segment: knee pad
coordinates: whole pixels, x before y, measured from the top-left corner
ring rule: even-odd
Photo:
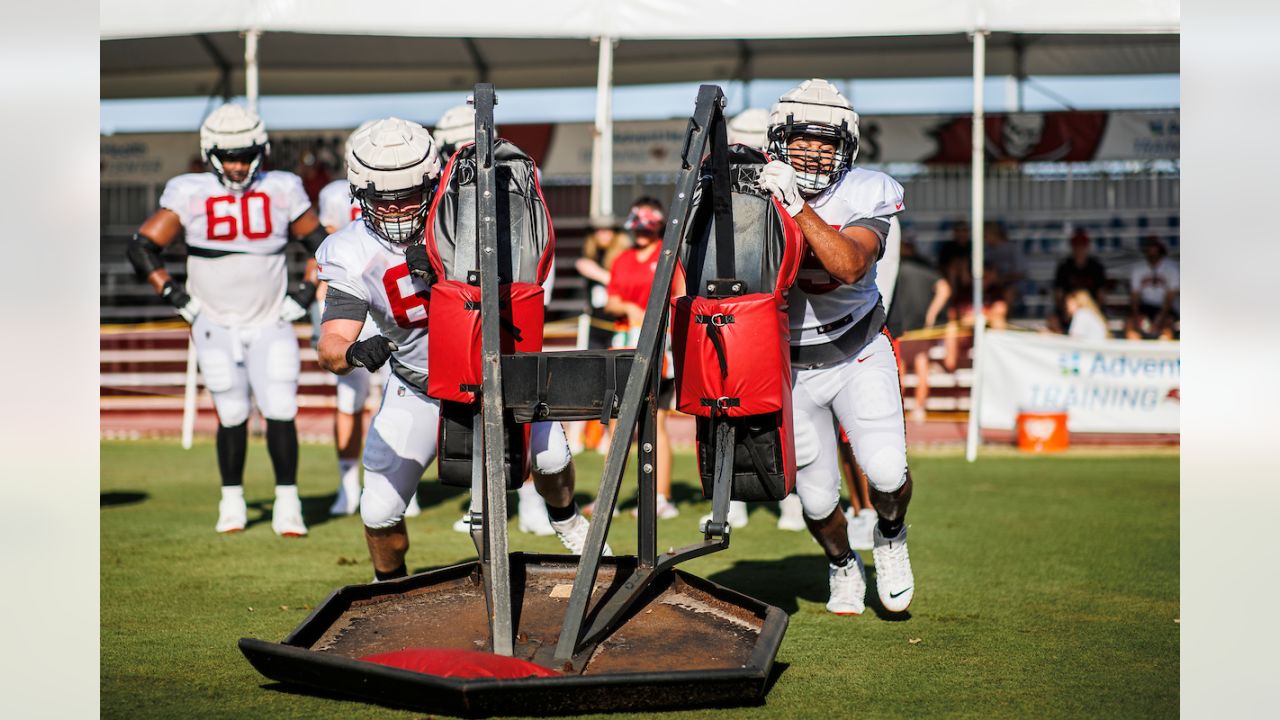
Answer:
[[[864,462],[859,458],[860,463],[871,486],[880,492],[891,493],[897,491],[906,481],[907,461],[904,450],[896,447],[885,447],[880,449]]]
[[[340,377],[336,387],[335,401],[337,412],[350,415],[356,414],[356,388],[349,384],[342,382]]]
[[[363,524],[370,529],[382,529],[394,526],[403,519],[407,503],[394,488],[388,478],[366,470],[365,482],[360,501],[360,510]]]
[[[561,422],[543,422],[535,423],[531,431],[531,449],[534,454],[534,470],[542,475],[552,475],[562,472],[572,462],[572,456]]]
[[[219,392],[215,392],[210,388],[219,422],[222,426],[231,427],[243,424],[248,420],[250,409],[247,387],[243,393],[232,389]]]
[[[368,398],[371,378],[371,374],[366,370],[359,368],[344,376],[337,376],[336,391],[336,401],[337,411],[345,414],[354,415],[362,412]]]
[[[839,505],[839,483],[838,476],[824,478],[825,482],[805,482],[803,477],[798,473],[797,482],[795,488],[796,494],[800,499],[805,517],[814,520],[819,520],[828,517]]]
[[[297,387],[300,371],[300,361],[296,343],[291,337],[289,341],[279,340],[272,343],[268,350],[266,358],[266,374],[268,385],[265,398],[259,398],[259,405],[265,418],[276,420],[291,420],[297,415]]]

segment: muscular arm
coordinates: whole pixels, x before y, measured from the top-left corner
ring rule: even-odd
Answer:
[[[147,238],[157,246],[163,249],[176,240],[182,231],[182,226],[178,215],[170,210],[162,208],[158,210],[141,225],[138,231],[138,235]],[[159,294],[171,277],[167,270],[162,267],[151,272],[144,280]]]
[[[807,242],[822,265],[832,276],[847,284],[857,282],[875,263],[879,254],[880,240],[874,232],[864,227],[849,227],[842,231],[835,230],[819,217],[815,211],[806,204],[795,218]]]
[[[363,326],[363,321],[341,318],[335,318],[323,322],[321,326],[321,336],[317,346],[319,363],[324,369],[339,375],[345,375],[354,368],[347,362],[346,354],[349,347],[358,339]]]

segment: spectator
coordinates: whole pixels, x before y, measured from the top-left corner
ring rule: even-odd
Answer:
[[[1101,305],[1102,295],[1109,285],[1104,267],[1101,262],[1091,255],[1092,240],[1083,228],[1077,228],[1070,239],[1071,255],[1060,262],[1056,269],[1053,284],[1054,307],[1046,322],[1051,331],[1061,333],[1066,332],[1070,324],[1070,317],[1065,304],[1067,296],[1078,290],[1084,290],[1090,294],[1096,305]]]
[[[1105,318],[1091,295],[1087,290],[1080,289],[1074,291],[1065,298],[1065,306],[1069,321],[1068,335],[1075,339],[1089,341],[1102,340],[1110,337]]]
[[[643,322],[662,246],[661,234],[665,224],[661,202],[651,197],[642,197],[634,202],[624,227],[633,234],[635,246],[620,254],[613,264],[607,288],[606,314],[625,317],[632,346]],[[664,359],[662,379],[657,400],[656,451],[657,516],[661,519],[675,518],[680,512],[671,501],[672,454],[667,427],[667,417],[675,406],[675,384],[670,361]],[[671,295],[676,296],[684,294],[682,277],[678,274],[673,280]]]
[[[955,258],[962,258],[966,263],[971,258],[972,250],[970,228],[968,222],[964,220],[957,220],[952,225],[952,239],[942,243],[938,250],[937,259],[937,266],[945,273]]]
[[[1017,308],[1022,294],[1022,284],[1026,277],[1026,267],[1024,258],[1020,245],[1009,242],[1003,223],[991,221],[984,225],[984,246],[983,251],[985,262],[993,268],[999,280],[1004,300],[1008,308]]]
[[[936,269],[920,256],[913,242],[907,240],[902,243],[902,257],[899,274],[886,325],[893,338],[899,338],[908,331],[933,328],[951,297],[951,286]],[[908,366],[916,373],[915,405],[911,415],[914,422],[923,422],[926,418],[926,407],[929,390],[929,350],[933,343],[914,342],[910,350],[903,350],[899,355],[900,372],[904,375]]]
[[[607,290],[610,280],[610,270],[618,256],[630,247],[630,240],[613,217],[592,217],[592,230],[585,243],[582,256],[575,261],[575,268],[587,283],[587,308],[585,314],[588,324],[584,346],[591,349],[606,349],[610,347],[613,338],[618,329],[618,318],[604,311],[608,297]]]
[[[952,289],[952,299],[948,313],[949,320],[965,327],[972,328],[975,318],[973,307],[973,281],[969,257],[953,256],[944,270],[945,276]],[[984,314],[987,326],[997,330],[1007,328],[1008,306],[1000,276],[990,263],[985,263],[982,277]]]
[[[1130,339],[1158,338],[1168,340],[1174,338],[1174,326],[1178,319],[1179,268],[1176,262],[1167,258],[1166,248],[1156,236],[1152,235],[1142,240],[1141,247],[1145,260],[1134,267],[1130,279],[1130,312],[1126,329],[1126,337]]]

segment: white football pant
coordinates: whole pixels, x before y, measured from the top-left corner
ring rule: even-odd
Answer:
[[[255,327],[228,327],[216,324],[202,314],[196,317],[192,329],[198,364],[206,386],[211,393],[220,423],[226,427],[234,427],[244,423],[249,417],[251,392],[262,415],[268,420],[292,421],[297,413],[297,388],[301,369],[298,342],[292,325],[283,321],[274,322]]]

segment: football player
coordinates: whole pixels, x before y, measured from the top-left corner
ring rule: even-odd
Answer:
[[[242,488],[251,393],[267,424],[266,441],[277,481],[271,526],[280,536],[301,536],[307,533],[296,485],[298,444],[295,422],[300,364],[298,343],[292,323],[305,317],[315,294],[314,264],[309,262],[305,279],[290,286],[284,252],[290,238],[301,241],[312,253],[325,236],[298,175],[280,171],[265,171],[262,165],[269,152],[268,135],[257,113],[228,103],[211,112],[200,128],[201,152],[211,171],[179,175],[168,182],[159,201],[160,209],[144,222],[129,246],[128,256],[136,271],[191,324],[198,363],[219,418],[216,442],[222,492],[216,531],[226,533],[244,530],[247,512]],[[184,233],[188,249],[186,287],[180,286],[170,276],[160,258],[162,250]]]
[[[826,608],[836,614],[860,614],[865,608],[866,585],[860,557],[850,548],[846,517],[839,509],[840,469],[834,418],[846,432],[870,486],[870,499],[878,514],[872,542],[881,605],[890,612],[905,612],[913,597],[914,581],[907,550],[905,517],[913,486],[908,468],[898,365],[884,327],[885,312],[876,281],[876,265],[904,207],[902,186],[884,173],[852,166],[858,150],[858,116],[837,89],[825,80],[811,79],[783,94],[770,113],[769,137],[772,160],[761,173],[760,186],[774,194],[803,231],[808,248],[797,281],[789,293],[797,481],[806,523],[828,558],[830,595]]]
[[[318,349],[322,366],[341,375],[359,367],[374,371],[389,361],[391,370],[384,389],[382,404],[372,422],[363,456],[365,482],[359,506],[377,581],[404,576],[409,540],[403,514],[424,470],[435,457],[441,403],[427,395],[427,305],[430,271],[423,242],[428,207],[440,174],[440,160],[432,137],[420,124],[388,117],[351,137],[346,157],[352,193],[361,207],[361,222],[353,222],[324,241],[317,254],[321,277],[329,286]],[[580,555],[589,526],[573,502],[574,476],[571,456],[560,422],[534,423],[529,446],[534,458],[533,480],[547,505],[553,530],[571,551]],[[359,339],[366,315],[372,315],[380,334],[365,340]]]
[[[359,458],[364,436],[364,411],[375,375],[364,368],[358,368],[345,375],[335,375],[336,399],[334,434],[340,481],[337,496],[329,511],[336,516],[352,515],[358,510],[361,487]],[[319,218],[328,234],[332,234],[360,217],[360,205],[352,197],[350,184],[344,177],[327,184],[319,193]],[[377,328],[371,317],[367,318],[358,340],[365,340],[378,335]],[[321,282],[316,296],[320,311],[316,318],[317,332],[327,289],[327,283]],[[405,512],[407,517],[415,517],[421,513],[416,494],[411,497]],[[369,127],[375,121],[366,121],[354,131],[353,135]],[[385,370],[376,374],[378,382],[385,383]]]

